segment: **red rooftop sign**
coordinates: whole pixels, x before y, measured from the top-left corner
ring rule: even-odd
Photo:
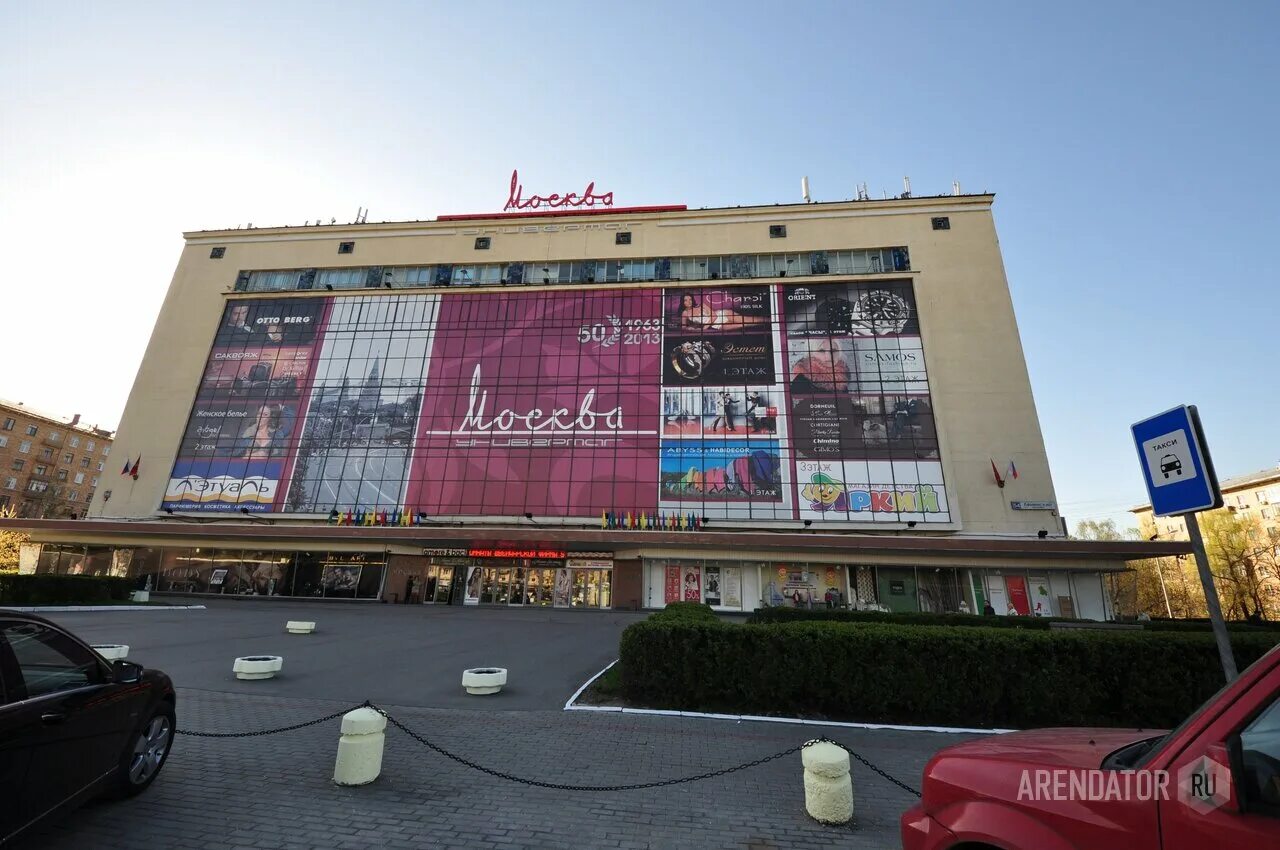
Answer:
[[[518,170],[514,168],[511,176],[509,197],[502,211],[536,209],[542,207],[555,208],[568,207],[573,208],[602,206],[613,207],[613,193],[609,192],[599,195],[595,194],[595,181],[589,182],[581,195],[571,192],[564,194],[552,194],[548,196],[532,195],[527,199],[523,199],[523,186],[519,183]]]

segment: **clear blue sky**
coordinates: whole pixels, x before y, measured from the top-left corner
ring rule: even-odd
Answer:
[[[894,193],[909,174],[916,194],[946,192],[956,178],[967,191],[995,191],[997,223],[1060,501],[1069,519],[1118,517],[1143,494],[1127,426],[1136,419],[1185,401],[1199,404],[1221,475],[1237,474],[1278,463],[1280,298],[1270,251],[1279,239],[1280,3],[1133,3],[382,3],[275,2],[223,4],[5,4],[0,14],[0,207],[5,259],[6,345],[0,395],[115,425],[188,229],[349,218],[363,205],[375,221],[497,209],[514,166],[533,190],[563,191],[593,178],[627,204],[683,202],[693,207],[798,201],[798,178],[809,174],[816,201],[851,197],[857,182]],[[18,367],[13,352],[47,366],[38,377]]]

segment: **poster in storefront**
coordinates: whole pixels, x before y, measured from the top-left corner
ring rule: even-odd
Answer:
[[[705,593],[703,600],[707,605],[719,607],[722,603],[721,572],[721,568],[717,566],[707,566],[705,570]]]
[[[679,566],[669,565],[665,567],[664,596],[664,604],[670,604],[681,600],[681,569]]]
[[[554,607],[569,607],[571,602],[572,580],[572,574],[568,568],[560,568],[556,570],[555,579]]]
[[[1005,576],[1005,583],[1008,595],[1007,614],[1011,616],[1015,615],[1028,616],[1032,613],[1029,602],[1025,577],[1019,576]]]
[[[1029,589],[1029,599],[1032,615],[1039,617],[1048,617],[1055,616],[1053,609],[1053,601],[1049,581],[1046,577],[1038,577],[1032,576],[1030,580]]]
[[[698,602],[702,601],[700,582],[700,569],[695,566],[687,566],[682,568],[683,580],[683,600],[686,601]]]
[[[357,566],[331,565],[326,567],[323,576],[324,596],[334,596],[355,595],[361,568]]]
[[[737,567],[726,567],[723,571],[723,606],[732,609],[742,609],[741,586],[741,570]]]
[[[464,605],[478,605],[483,577],[483,571],[482,567],[476,566],[467,567],[467,577],[465,587]]]

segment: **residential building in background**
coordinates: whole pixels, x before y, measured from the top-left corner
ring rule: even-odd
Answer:
[[[34,409],[21,403],[0,399],[0,509],[11,508],[21,518],[80,518],[86,514],[108,465],[114,433],[100,427],[83,424],[79,414],[64,418]]]
[[[898,611],[981,612],[988,602],[998,615],[1112,617],[1106,575],[1125,570],[1129,560],[1188,551],[1184,543],[1065,539],[993,220],[991,194],[689,210],[681,206],[611,209],[577,196],[523,197],[513,174],[510,214],[444,216],[433,221],[190,232],[120,424],[120,451],[143,458],[137,477],[110,478],[87,523],[28,523],[35,543],[24,570],[109,570],[166,592],[317,597],[441,604],[644,609],[683,599],[734,612],[766,605],[840,605]]]
[[[1251,523],[1256,520],[1257,526],[1264,534],[1280,543],[1280,465],[1224,480],[1219,483],[1224,504],[1222,509],[1239,519]],[[1162,539],[1187,539],[1186,526],[1181,517],[1153,517],[1151,504],[1143,504],[1130,509],[1145,537],[1155,533]]]

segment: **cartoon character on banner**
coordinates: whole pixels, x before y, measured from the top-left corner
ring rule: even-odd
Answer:
[[[802,498],[809,500],[811,510],[822,512],[834,511],[839,512],[845,512],[849,510],[849,499],[843,483],[822,472],[814,472],[809,483],[801,489],[800,494]]]

